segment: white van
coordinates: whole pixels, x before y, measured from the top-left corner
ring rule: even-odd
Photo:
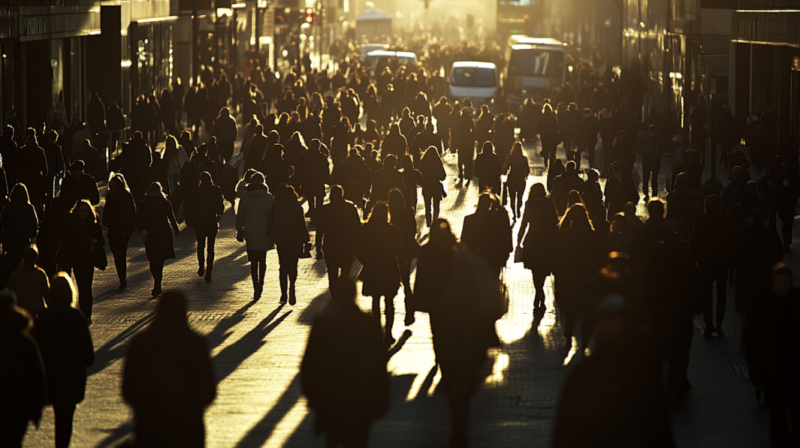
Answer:
[[[371,74],[375,76],[374,70],[380,60],[385,59],[389,61],[396,60],[399,65],[408,67],[411,70],[416,70],[417,62],[416,56],[414,52],[379,50],[375,50],[368,53],[364,59],[363,63],[370,68]]]
[[[474,108],[480,108],[481,105],[486,104],[493,108],[494,101],[497,96],[499,88],[499,75],[495,63],[471,61],[458,61],[453,63],[450,73],[448,92],[448,98],[452,101],[462,101],[466,98],[470,98]]]

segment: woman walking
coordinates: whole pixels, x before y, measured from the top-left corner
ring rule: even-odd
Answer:
[[[104,247],[105,243],[101,226],[98,222],[95,208],[86,200],[80,200],[73,209],[63,239],[56,258],[59,269],[68,273],[74,273],[79,295],[79,303],[80,309],[89,324],[91,322],[93,298],[92,290],[95,267],[105,269],[105,256]]]
[[[406,296],[411,297],[408,267],[404,254],[402,233],[400,229],[389,222],[388,208],[385,202],[379,201],[373,207],[368,220],[359,230],[356,240],[356,254],[363,267],[358,277],[363,282],[361,294],[372,297],[373,316],[380,321],[380,298],[384,297],[386,319],[384,341],[390,347],[395,341],[392,335],[392,329],[394,321],[394,299],[401,284],[405,287]],[[406,309],[407,314],[413,311]]]
[[[546,196],[544,184],[536,183],[530,188],[518,234],[517,249],[522,242],[524,268],[531,270],[535,288],[534,311],[543,312],[546,308],[544,286],[547,277],[551,274],[553,269],[554,245],[559,223],[556,209],[552,199]]]
[[[241,242],[245,242],[249,261],[254,291],[254,300],[258,300],[263,292],[264,278],[266,270],[266,259],[267,251],[273,248],[272,238],[269,234],[269,225],[271,221],[273,206],[273,197],[270,193],[262,173],[256,172],[241,193],[237,217],[237,239]]]
[[[94,361],[94,351],[92,339],[84,318],[79,310],[75,309],[76,294],[74,285],[67,273],[61,272],[54,277],[47,301],[47,309],[41,313],[37,319],[33,334],[39,346],[46,372],[48,400],[52,404],[55,418],[55,448],[67,448],[70,444],[72,434],[74,414],[77,404],[83,401],[86,387],[87,369]]]
[[[224,210],[224,205],[221,190],[212,180],[210,173],[204,171],[200,174],[198,187],[194,196],[196,217],[195,222],[195,230],[197,241],[198,276],[203,277],[207,283],[212,281],[212,272],[215,255],[215,241],[219,227],[219,220]],[[204,258],[207,246],[207,259],[204,267]]]
[[[170,231],[170,225],[176,237],[180,232],[170,203],[163,193],[161,184],[153,181],[150,185],[147,194],[142,202],[137,214],[139,226],[144,239],[146,252],[154,282],[154,286],[151,296],[156,297],[160,295],[162,290],[163,268],[166,260],[176,258],[173,246],[173,237]]]
[[[102,224],[108,228],[108,237],[110,249],[113,256],[116,269],[120,284],[119,290],[127,288],[127,250],[130,238],[135,228],[136,218],[136,206],[132,195],[122,174],[115,174],[110,180],[103,211]]]
[[[421,159],[419,168],[422,175],[422,192],[425,208],[426,224],[430,227],[433,220],[439,218],[440,206],[441,201],[446,195],[443,183],[446,179],[446,173],[439,152],[435,147],[431,146],[424,153]]]
[[[302,207],[299,202],[298,197],[293,187],[284,184],[278,187],[275,197],[272,213],[272,236],[277,248],[280,266],[279,271],[279,278],[281,290],[280,303],[286,303],[288,297],[288,302],[291,306],[296,304],[296,292],[295,285],[298,273],[298,260],[303,251],[305,243],[309,242],[309,236]]]
[[[4,208],[0,217],[0,227],[3,233],[3,248],[7,253],[12,266],[17,265],[22,257],[24,249],[29,246],[34,238],[36,238],[39,224],[36,211],[30,200],[26,186],[20,183],[14,186],[10,195],[10,203]]]
[[[524,190],[526,186],[527,177],[530,173],[530,169],[528,160],[524,153],[521,143],[517,142],[513,146],[511,152],[506,159],[503,171],[504,174],[508,173],[506,184],[508,191],[508,196],[514,218],[517,219],[521,217],[523,197]]]

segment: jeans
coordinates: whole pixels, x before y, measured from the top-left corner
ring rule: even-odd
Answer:
[[[108,235],[110,250],[113,256],[118,277],[121,282],[125,282],[127,277],[127,250],[131,234],[119,231],[115,231],[110,229]]]
[[[216,233],[212,234],[206,235],[196,234],[197,244],[197,255],[198,265],[202,268],[204,265],[204,255],[206,255],[206,260],[205,264],[209,271],[212,269],[215,258],[215,245]],[[207,242],[207,256],[206,253],[206,240]]]

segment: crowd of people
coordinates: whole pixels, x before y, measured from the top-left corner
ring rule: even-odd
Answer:
[[[0,217],[9,274],[0,307],[4,359],[0,368],[0,446],[20,446],[29,421],[39,422],[44,404],[55,406],[57,447],[68,446],[75,406],[83,399],[87,366],[92,364],[91,320],[94,271],[107,268],[106,237],[122,290],[127,287],[127,247],[135,231],[141,232],[159,306],[155,322],[132,341],[123,378],[123,397],[134,408],[137,446],[203,446],[202,414],[217,393],[207,344],[186,323],[186,299],[178,292],[161,292],[166,260],[175,259],[173,240],[182,222],[197,235],[197,275],[212,283],[216,239],[226,202],[236,206],[235,238],[246,246],[255,300],[261,300],[267,280],[267,252],[276,248],[278,260],[279,304],[297,305],[298,260],[315,256],[326,264],[333,299],[315,321],[301,368],[302,387],[330,446],[366,447],[370,425],[389,408],[386,350],[394,345],[395,300],[402,286],[406,325],[413,325],[416,313],[429,313],[434,349],[451,415],[453,448],[468,446],[469,400],[481,384],[479,374],[489,348],[500,345],[494,323],[508,311],[508,294],[501,278],[511,256],[530,271],[535,289],[534,314],[540,320],[546,309],[545,281],[552,276],[554,300],[567,345],[593,349],[569,374],[557,415],[553,446],[673,446],[667,401],[689,393],[688,367],[695,314],[705,316],[705,337],[724,337],[729,277],[735,280],[735,310],[745,315],[743,346],[752,382],[772,413],[773,447],[794,447],[798,439],[798,364],[800,295],[782,258],[790,250],[797,189],[797,148],[773,149],[763,177],[750,180],[752,153],[729,154],[731,181],[725,188],[703,181],[705,159],[696,148],[684,151],[674,167],[665,197],[658,186],[662,158],[673,151],[671,122],[654,111],[642,120],[635,112],[635,89],[610,72],[598,75],[589,62],[576,61],[570,83],[550,99],[527,100],[518,113],[445,98],[435,56],[412,68],[385,60],[370,68],[349,54],[330,77],[326,70],[291,70],[281,77],[254,62],[246,78],[207,68],[185,94],[179,81],[159,96],[140,97],[129,116],[133,133],[114,160],[101,216],[99,190],[83,159],[64,152],[56,129],[28,129],[22,148],[17,146],[14,127],[6,127],[0,144],[6,185],[13,185]],[[478,187],[476,211],[465,218],[458,238],[439,206],[448,193]],[[357,290],[349,272],[358,260],[362,295],[372,297],[372,317],[365,316],[355,304]],[[531,165],[543,161],[547,180],[530,183]],[[458,175],[449,180],[445,161],[455,157]],[[633,178],[638,160],[642,167],[641,194]],[[421,193],[426,226],[416,223]],[[635,211],[643,198],[648,211],[644,222]],[[528,141],[541,142],[539,155],[526,151]],[[113,104],[97,126],[111,126]],[[159,120],[166,132],[163,149],[158,150]]]

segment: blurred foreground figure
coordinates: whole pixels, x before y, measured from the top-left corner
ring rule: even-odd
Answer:
[[[64,272],[59,272],[53,279],[47,299],[47,308],[38,315],[33,333],[39,345],[47,374],[48,403],[52,404],[55,418],[55,448],[67,448],[70,444],[73,428],[73,419],[76,405],[84,400],[87,375],[87,367],[94,363],[94,350],[91,336],[82,312],[76,308],[77,293],[71,278]]]
[[[338,279],[333,288],[333,299],[321,314],[315,319],[301,367],[302,389],[308,400],[308,406],[316,412],[315,433],[325,433],[327,437],[327,447],[361,448],[367,446],[370,425],[385,412],[389,404],[389,390],[386,366],[387,357],[380,327],[376,320],[361,312],[355,303],[356,287],[353,281],[346,276]]]
[[[135,442],[137,447],[203,447],[205,440],[203,417],[204,410],[213,400],[216,394],[216,384],[210,359],[208,346],[204,338],[189,328],[186,317],[186,299],[181,293],[172,291],[162,295],[154,321],[146,330],[138,334],[132,339],[125,364],[122,389],[123,397],[133,408],[135,417]]]
[[[471,397],[482,383],[478,372],[486,360],[486,349],[500,344],[493,324],[507,311],[496,272],[480,257],[472,253],[466,246],[458,244],[447,221],[443,219],[435,219],[432,224],[429,242],[420,249],[414,295],[415,310],[429,312],[434,349],[437,361],[442,374],[442,384],[448,398],[452,427],[451,448],[463,448],[468,446],[469,405]]]
[[[674,446],[668,406],[660,378],[658,359],[648,354],[652,351],[643,341],[644,337],[633,328],[626,301],[621,295],[616,294],[604,297],[598,304],[595,330],[596,338],[596,348],[591,355],[576,365],[565,383],[557,415],[553,444],[554,448],[613,447],[617,448],[638,447],[665,448]]]
[[[751,380],[756,388],[758,399],[763,394],[771,415],[771,448],[800,447],[800,376],[800,327],[796,324],[800,318],[800,291],[793,283],[791,270],[785,263],[779,262],[774,266],[772,276],[772,290],[755,307],[747,317],[743,331],[742,341]]]
[[[38,427],[47,395],[44,369],[37,345],[29,333],[32,324],[30,316],[23,310],[16,306],[16,298],[13,293],[4,290],[0,294],[0,446],[4,448],[21,447],[30,420]]]

